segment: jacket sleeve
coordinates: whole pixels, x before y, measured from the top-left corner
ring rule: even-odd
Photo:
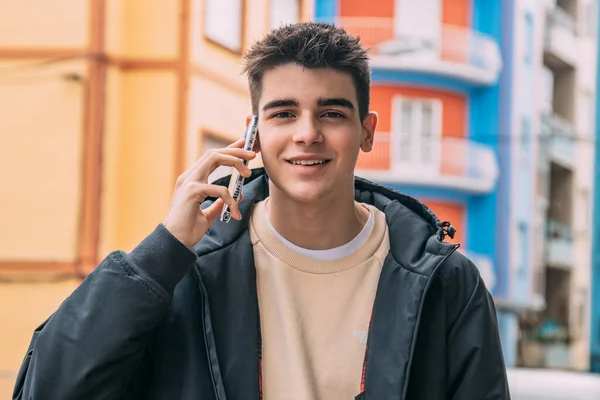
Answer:
[[[98,266],[61,305],[55,313],[34,332],[32,340],[18,375],[13,395],[14,400],[61,399],[113,399],[122,398],[124,391],[131,389],[130,380],[138,373],[155,330],[169,309],[172,294],[176,285],[195,262],[196,256],[193,252],[171,235],[161,224],[130,253],[112,252]]]
[[[453,270],[454,279],[448,283],[447,302],[449,313],[448,318],[449,324],[447,332],[447,363],[448,369],[447,400],[509,400],[510,396],[504,359],[500,340],[496,310],[492,299],[475,265],[463,256],[459,256],[458,267]]]

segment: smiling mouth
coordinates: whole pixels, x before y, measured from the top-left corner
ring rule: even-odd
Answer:
[[[327,164],[330,160],[287,160],[287,162],[293,165],[306,166],[315,166]]]

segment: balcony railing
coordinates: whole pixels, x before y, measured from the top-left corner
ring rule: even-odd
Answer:
[[[361,153],[357,165],[357,174],[372,179],[394,183],[429,186],[445,187],[475,193],[486,193],[492,190],[497,180],[499,173],[497,159],[494,151],[487,146],[464,138],[445,137],[427,140],[422,140],[401,144],[391,133],[383,132],[375,135],[374,149],[368,153]]]
[[[578,54],[578,47],[576,42],[577,36],[576,24],[574,18],[569,15],[566,11],[557,6],[546,11],[546,21],[544,35],[544,49],[546,53],[545,62],[555,69],[561,69],[567,66],[574,66],[577,60]]]
[[[564,165],[570,166],[574,163],[575,149],[574,138],[575,140],[573,125],[569,121],[554,113],[544,112],[541,117],[544,136],[548,141],[548,156],[556,161],[560,162]]]
[[[395,34],[394,18],[341,17],[334,20],[337,25],[343,27],[348,33],[361,37],[361,43],[371,51],[372,67],[385,69],[418,71],[449,76],[476,84],[492,84],[497,81],[502,65],[502,60],[499,46],[493,38],[469,28],[442,23],[439,37],[423,37]]]
[[[553,267],[568,269],[572,268],[573,260],[573,232],[572,227],[567,224],[552,220],[547,221],[547,235],[546,248],[547,264]]]

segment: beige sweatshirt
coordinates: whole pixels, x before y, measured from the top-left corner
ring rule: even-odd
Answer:
[[[250,223],[250,234],[253,245],[256,268],[262,338],[262,376],[263,398],[267,400],[285,400],[289,399],[308,400],[352,399],[359,394],[368,328],[376,290],[383,262],[389,251],[389,239],[385,215],[374,207],[365,205],[373,215],[373,225],[367,239],[359,249],[342,258],[324,261],[309,257],[294,251],[279,239],[269,224],[265,209],[265,201],[256,205]]]

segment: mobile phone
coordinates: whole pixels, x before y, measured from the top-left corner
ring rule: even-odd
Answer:
[[[242,192],[243,184],[245,179],[236,168],[232,168],[232,174],[228,188],[235,202],[238,202]],[[257,134],[258,122],[258,115],[253,115],[245,131],[245,139],[244,150],[251,151],[253,148]],[[221,215],[220,220],[227,223],[231,220],[231,212],[228,205],[224,204]],[[243,160],[244,165],[248,165],[249,161],[247,160]]]

